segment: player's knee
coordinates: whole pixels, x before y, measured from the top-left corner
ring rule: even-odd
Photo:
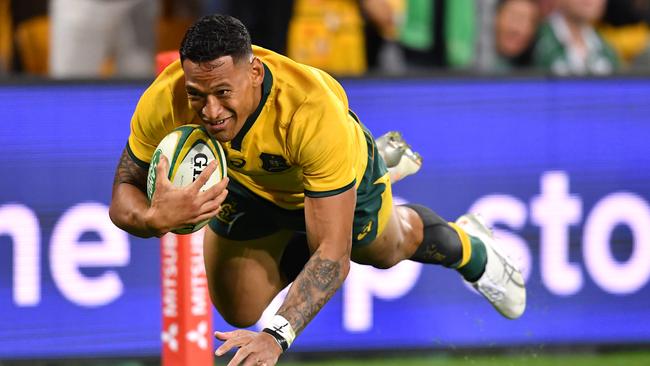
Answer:
[[[232,326],[238,328],[245,328],[253,326],[261,318],[262,312],[249,311],[238,309],[232,309],[228,311],[219,310],[220,314],[225,321]]]
[[[210,291],[210,295],[212,302],[224,321],[233,326],[239,328],[245,328],[254,325],[261,317],[265,307],[259,306],[246,306],[236,301],[219,301],[225,297],[220,298],[216,293]]]
[[[376,268],[381,269],[387,269],[391,268],[400,262],[404,258],[396,253],[387,253],[379,258],[375,258],[372,262],[371,265]]]
[[[224,320],[230,325],[236,328],[247,328],[252,326],[260,319],[258,318],[248,318],[236,317],[232,318],[228,317],[224,317]]]

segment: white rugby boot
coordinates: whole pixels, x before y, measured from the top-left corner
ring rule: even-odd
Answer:
[[[394,131],[390,131],[375,140],[378,151],[382,157],[388,169],[392,184],[410,175],[417,173],[422,165],[422,157],[417,152],[413,151],[411,147],[404,139],[400,132]]]
[[[523,277],[519,269],[503,250],[494,238],[491,231],[484,223],[480,215],[470,214],[462,215],[455,223],[463,229],[470,235],[478,238],[485,244],[487,255],[487,261],[485,271],[481,277],[471,285],[491,303],[497,311],[505,317],[511,319],[518,319],[523,313],[526,306],[526,291]]]

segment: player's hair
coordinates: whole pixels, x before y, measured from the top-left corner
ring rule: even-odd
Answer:
[[[234,63],[252,55],[251,39],[248,31],[244,25],[237,19],[228,15],[215,14],[202,17],[186,31],[179,50],[181,62],[187,59],[195,63],[206,62],[214,60],[223,56],[232,56]]]

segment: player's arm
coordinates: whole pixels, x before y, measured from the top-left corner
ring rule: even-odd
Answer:
[[[150,237],[156,234],[155,230],[148,225],[145,218],[145,212],[147,211],[149,204],[145,195],[146,186],[147,170],[141,167],[132,160],[125,147],[120,158],[117,166],[113,183],[112,199],[109,211],[109,216],[116,226],[134,235],[141,237]]]
[[[356,201],[356,172],[354,159],[356,146],[355,135],[346,114],[342,114],[338,106],[338,100],[331,95],[324,95],[325,101],[304,103],[299,113],[306,119],[295,121],[292,150],[294,159],[301,162],[305,192],[304,208],[307,237],[312,255],[293,283],[283,304],[278,311],[278,318],[287,320],[295,334],[299,334],[340,287],[349,272],[352,241],[352,231]]]
[[[167,178],[168,162],[163,157],[157,167],[157,176],[165,179],[156,179],[156,192],[150,205],[145,193],[146,189],[147,170],[136,163],[125,148],[120,158],[114,178],[112,198],[109,213],[111,219],[115,225],[131,234],[141,237],[161,236],[174,228],[189,224],[194,224],[215,216],[227,193],[226,189],[228,178],[224,179],[218,184],[203,192],[198,192],[218,166],[214,162],[208,165],[193,184],[182,188],[175,188]]]
[[[220,356],[235,347],[240,347],[228,365],[232,366],[256,360],[268,365],[274,365],[280,355],[289,346],[289,341],[302,331],[340,287],[349,273],[353,217],[356,200],[356,191],[353,184],[352,187],[337,195],[319,198],[305,197],[305,213],[308,241],[313,254],[301,272],[294,281],[283,303],[269,328],[260,333],[243,330],[236,330],[232,332],[217,332],[215,336],[225,342],[216,350],[216,355]]]
[[[297,335],[301,332],[339,288],[347,276],[350,266],[350,256],[352,240],[352,227],[354,211],[356,200],[356,192],[354,185],[349,189],[334,196],[318,198],[305,197],[305,213],[308,241],[313,254],[292,285],[286,298],[278,313],[288,321]]]
[[[340,287],[349,272],[353,221],[356,202],[356,155],[357,143],[346,113],[340,109],[340,101],[331,93],[321,95],[317,98],[304,102],[295,114],[287,134],[287,147],[292,164],[302,166],[305,195],[304,207],[307,236],[312,255],[294,281],[281,307],[269,326],[259,333],[241,329],[230,332],[217,332],[214,336],[225,342],[215,351],[219,357],[233,348],[240,347],[228,366],[257,361],[271,366],[275,364],[282,351],[287,349],[294,337],[304,329]]]

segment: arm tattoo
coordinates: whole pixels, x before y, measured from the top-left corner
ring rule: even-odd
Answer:
[[[116,171],[113,184],[115,186],[122,183],[126,183],[134,185],[144,192],[146,191],[146,186],[147,170],[137,165],[129,155],[126,148],[125,148],[120,158]]]
[[[292,325],[296,334],[301,332],[339,288],[344,278],[341,268],[341,262],[325,259],[320,257],[318,250],[310,259],[294,282],[292,286],[285,302],[277,312],[285,317]]]

